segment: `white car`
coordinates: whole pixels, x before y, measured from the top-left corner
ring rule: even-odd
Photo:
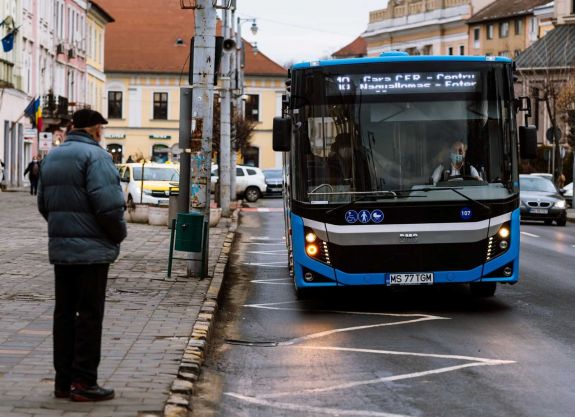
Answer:
[[[179,172],[176,166],[168,164],[154,163],[147,163],[143,165],[139,163],[118,164],[122,188],[126,202],[129,206],[134,203],[139,203],[161,205],[169,205],[169,200],[170,192],[178,193],[179,189]],[[143,195],[141,192],[143,187]]]
[[[243,196],[248,202],[256,202],[265,192],[267,187],[264,175],[260,168],[249,166],[238,165],[236,168],[236,194],[239,196]],[[218,165],[212,165],[211,178],[212,189],[215,190],[215,186],[219,179]]]

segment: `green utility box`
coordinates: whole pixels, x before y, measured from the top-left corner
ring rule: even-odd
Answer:
[[[177,216],[175,236],[175,245],[174,249],[178,251],[189,252],[201,252],[202,250],[203,229],[204,223],[204,217],[203,213],[192,212],[188,213],[178,213]]]

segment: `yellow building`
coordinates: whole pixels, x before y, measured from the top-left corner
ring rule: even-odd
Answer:
[[[491,55],[515,58],[541,36],[540,27],[545,21],[542,15],[536,16],[535,9],[549,4],[549,0],[524,0],[520,2],[512,2],[508,0],[497,0],[475,14],[468,20],[469,30],[469,47],[470,55]]]
[[[385,9],[371,11],[367,29],[362,36],[367,40],[368,56],[376,56],[386,51],[397,50],[405,51],[413,55],[468,55],[468,28],[465,22],[472,14],[489,4],[493,0],[391,0]]]
[[[100,6],[96,2],[90,1],[87,15],[86,49],[87,77],[86,102],[92,108],[104,114],[104,105],[105,87],[106,79],[104,71],[104,50],[105,28],[108,23],[114,22],[114,19]]]
[[[106,83],[105,112],[109,120],[105,135],[106,144],[117,162],[124,162],[130,157],[142,156],[147,159],[161,161],[178,158],[179,104],[180,88],[187,85],[190,44],[194,26],[194,15],[192,10],[182,10],[178,0],[168,0],[161,2],[154,0],[99,0],[117,21],[106,30],[105,70],[107,79]],[[252,147],[240,162],[248,162],[263,168],[279,166],[281,162],[272,149],[272,129],[273,117],[281,113],[281,96],[287,71],[263,54],[256,52],[245,42],[245,79],[244,102],[246,118],[255,120],[257,124],[252,140]]]

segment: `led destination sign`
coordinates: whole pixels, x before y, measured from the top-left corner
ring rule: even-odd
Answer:
[[[371,95],[388,94],[434,93],[470,92],[479,91],[480,72],[459,71],[457,72],[417,72],[403,73],[338,75],[331,78],[334,82],[328,94],[332,95],[349,94],[367,94]]]

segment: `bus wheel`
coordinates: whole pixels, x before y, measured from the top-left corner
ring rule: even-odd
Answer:
[[[497,286],[497,282],[483,282],[481,283],[470,283],[470,289],[472,296],[477,297],[491,297],[495,294]]]

